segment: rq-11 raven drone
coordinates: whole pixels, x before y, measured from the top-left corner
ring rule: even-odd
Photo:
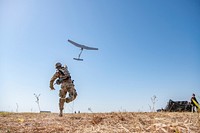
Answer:
[[[76,43],[76,42],[69,40],[67,41],[69,42],[75,46],[81,48],[81,52],[79,53],[78,58],[73,58],[73,59],[78,61],[82,61],[84,60],[80,58],[81,55],[83,50],[85,49],[88,50],[98,50],[98,48],[90,47]]]

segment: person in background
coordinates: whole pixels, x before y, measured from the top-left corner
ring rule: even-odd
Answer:
[[[195,101],[198,105],[198,102],[196,98],[194,92],[191,99],[192,111],[193,112],[195,112],[196,111],[198,107],[197,106],[194,102]]]

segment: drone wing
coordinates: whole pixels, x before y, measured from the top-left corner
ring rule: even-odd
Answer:
[[[70,40],[68,40],[70,43],[76,46],[82,48],[80,49],[93,50],[98,50],[98,48],[89,47],[84,45],[82,45]]]

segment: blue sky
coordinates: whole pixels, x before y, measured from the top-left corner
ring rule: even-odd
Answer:
[[[5,111],[16,111],[17,105],[19,106],[18,111],[22,112],[39,111],[33,93],[40,94],[40,105],[42,110],[49,110],[53,112],[58,112],[58,98],[59,86],[55,86],[56,91],[50,91],[49,84],[49,80],[55,71],[54,66],[57,61],[67,65],[72,77],[75,81],[75,86],[78,93],[78,97],[73,103],[65,105],[65,112],[71,112],[75,110],[83,112],[88,112],[89,107],[95,112],[128,111],[150,111],[149,106],[152,106],[151,97],[157,96],[156,109],[165,107],[169,99],[176,100],[185,100],[189,101],[192,93],[196,94],[198,100],[200,101],[200,17],[200,2],[197,0],[171,0],[163,1],[155,0],[151,1],[145,0],[128,0],[124,1],[120,0],[67,0],[51,1],[45,0],[41,1],[37,0],[0,0],[0,106],[0,110]],[[79,62],[72,59],[78,56],[80,50],[67,42],[68,38],[79,43],[94,47],[98,47],[99,51],[83,51],[82,56],[85,61]]]

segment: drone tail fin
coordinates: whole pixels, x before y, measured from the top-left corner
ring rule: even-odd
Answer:
[[[72,58],[75,60],[79,61],[83,61],[83,59],[77,58]]]

